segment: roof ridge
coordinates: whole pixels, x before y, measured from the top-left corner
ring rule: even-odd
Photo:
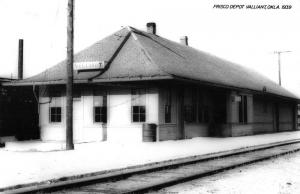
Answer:
[[[118,47],[110,58],[106,65],[105,65],[104,69],[97,74],[89,78],[88,79],[88,80],[92,80],[100,76],[108,70],[111,64],[117,56],[122,49],[124,45],[125,45],[131,34],[131,31],[129,31],[124,38]]]
[[[165,40],[169,40],[167,39],[162,37],[156,34],[152,34],[145,31],[134,28],[132,28],[133,30],[133,32],[140,34],[138,35],[144,36],[150,39],[156,43],[163,47],[169,51],[170,51],[175,54],[185,59],[185,57],[178,53],[179,52],[158,41],[151,37],[150,35],[153,35],[165,41]]]
[[[91,72],[74,73],[74,80],[78,83],[88,83],[92,78],[92,81],[103,79],[103,82],[108,82],[115,78],[124,77],[128,77],[127,81],[131,81],[133,76],[139,76],[138,80],[142,80],[143,76],[150,80],[158,79],[153,76],[161,75],[160,79],[175,79],[181,77],[190,80],[198,81],[201,83],[211,83],[221,86],[219,87],[227,86],[239,89],[254,90],[263,93],[268,93],[298,99],[298,98],[286,88],[280,87],[267,77],[261,74],[253,69],[228,60],[207,52],[188,46],[184,46],[177,42],[130,26],[125,26],[118,31],[98,41],[86,48],[78,52],[74,56],[74,62],[99,61],[109,61],[108,66],[104,69]],[[31,85],[35,83],[44,84],[59,84],[63,83],[66,75],[65,60],[59,63],[38,74],[22,80],[13,81],[13,84],[18,84]],[[267,86],[267,92],[262,91],[263,86]],[[119,58],[125,61],[118,61]],[[125,72],[120,72],[121,68]]]
[[[138,38],[135,34],[135,31],[133,31],[137,29],[130,27],[129,27],[131,31],[131,35],[132,35],[135,41],[141,49],[141,50],[145,52],[142,52],[147,59],[149,59],[149,62],[150,60],[152,64],[156,66],[156,68],[168,75],[172,76],[173,78],[173,75],[165,71],[158,66],[152,58],[147,50],[141,43]],[[137,31],[139,31],[138,29]]]

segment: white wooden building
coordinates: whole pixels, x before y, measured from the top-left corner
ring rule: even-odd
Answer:
[[[143,123],[152,123],[157,125],[157,140],[183,139],[201,136],[219,136],[223,137],[296,130],[296,106],[298,102],[298,97],[261,75],[246,68],[195,49],[188,46],[186,36],[180,44],[155,35],[155,23],[147,23],[148,31],[146,32],[130,27],[126,27],[76,54],[74,60],[74,142],[103,141],[143,141]],[[5,84],[14,87],[32,86],[38,90],[37,94],[39,101],[39,123],[41,140],[65,140],[65,100],[66,60],[56,65],[35,76],[23,80],[15,81]]]

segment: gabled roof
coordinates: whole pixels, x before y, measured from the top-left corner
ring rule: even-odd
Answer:
[[[130,27],[126,27],[74,55],[74,62],[108,61],[104,70],[85,72],[74,71],[74,83],[81,83],[106,82],[120,81],[170,79],[185,79],[207,83],[222,87],[231,87],[239,89],[244,89],[262,92],[265,88],[267,93],[293,98],[298,98],[298,97],[262,75],[250,69],[225,60],[212,55],[178,43],[168,40],[157,35],[152,34]],[[11,82],[11,85],[53,84],[65,83],[66,73],[66,61],[63,61],[56,65],[35,76],[22,80]]]

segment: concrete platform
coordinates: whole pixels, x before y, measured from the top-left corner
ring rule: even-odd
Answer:
[[[226,152],[239,149],[245,149],[266,144],[270,144],[278,142],[300,139],[300,130],[293,132],[284,132],[280,133],[240,137],[220,138],[214,138],[202,137],[185,140],[157,142],[141,143],[121,142],[117,143],[109,142],[99,142],[75,144],[75,150],[69,151],[60,150],[58,151],[51,151],[47,148],[60,148],[62,142],[52,145],[52,142],[47,142],[44,149],[44,142],[20,142],[20,144],[11,144],[11,151],[0,147],[0,156],[1,160],[0,171],[0,188],[17,187],[21,185],[35,184],[57,180],[63,180],[69,177],[80,177],[97,173],[110,172],[120,169],[130,169],[134,166],[146,165],[185,158],[192,158],[198,156],[209,155],[221,152]],[[46,151],[38,151],[40,150],[48,150]]]
[[[291,153],[299,152],[300,148],[300,143],[295,143],[272,148],[262,149],[252,152],[239,153],[238,151],[234,151],[231,153],[227,153],[229,156],[224,153],[220,154],[216,157],[207,158],[206,160],[198,160],[200,161],[179,165],[170,165],[165,168],[160,168],[151,172],[147,171],[142,173],[133,174],[128,176],[121,176],[119,181],[115,178],[112,180],[103,180],[97,183],[78,186],[66,188],[62,187],[56,192],[51,192],[52,194],[67,193],[88,193],[92,191],[104,193],[142,193],[150,190],[152,191],[176,184],[202,177],[207,176],[244,165],[253,163],[269,159],[275,156],[279,156]]]
[[[94,191],[106,193],[137,193],[144,191],[160,188],[195,178],[206,176],[234,168],[239,166],[269,159],[273,157],[295,152],[300,150],[300,140],[292,140],[278,143],[273,143],[228,151],[178,159],[161,162],[153,163],[126,168],[87,174],[77,176],[65,177],[61,179],[55,179],[44,182],[40,182],[20,185],[0,189],[0,192],[5,190],[5,193],[30,193],[35,192],[39,193],[44,191],[54,193],[78,193]],[[102,180],[102,182],[85,185],[86,182],[93,182],[96,180]],[[63,189],[56,192],[52,192],[58,189]],[[118,177],[122,178],[117,182]],[[108,180],[113,177],[113,181]],[[74,189],[71,185],[75,186]]]
[[[65,142],[59,141],[48,141],[34,140],[22,141],[18,141],[14,140],[16,141],[9,141],[5,143],[5,148],[3,148],[7,151],[24,151],[28,152],[43,151],[54,151],[65,150]]]

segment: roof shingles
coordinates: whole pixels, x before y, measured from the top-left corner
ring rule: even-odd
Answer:
[[[118,52],[116,57],[112,61],[108,69],[104,72],[95,71],[93,72],[74,72],[74,80],[87,80],[92,78],[96,82],[121,79],[128,80],[132,78],[144,77],[156,79],[174,79],[177,77],[216,84],[217,85],[248,89],[262,92],[264,86],[269,93],[292,98],[299,98],[267,78],[252,70],[190,47],[168,40],[164,38],[135,29],[136,28],[126,27],[78,53],[74,57],[74,62],[95,61],[109,61],[116,52]],[[42,84],[47,82],[60,81],[64,81],[66,74],[66,64],[64,60],[61,63],[35,76],[14,82],[14,84],[32,84],[37,83]],[[126,41],[121,50],[117,51],[122,41]],[[130,36],[127,40],[125,38],[130,32]]]

